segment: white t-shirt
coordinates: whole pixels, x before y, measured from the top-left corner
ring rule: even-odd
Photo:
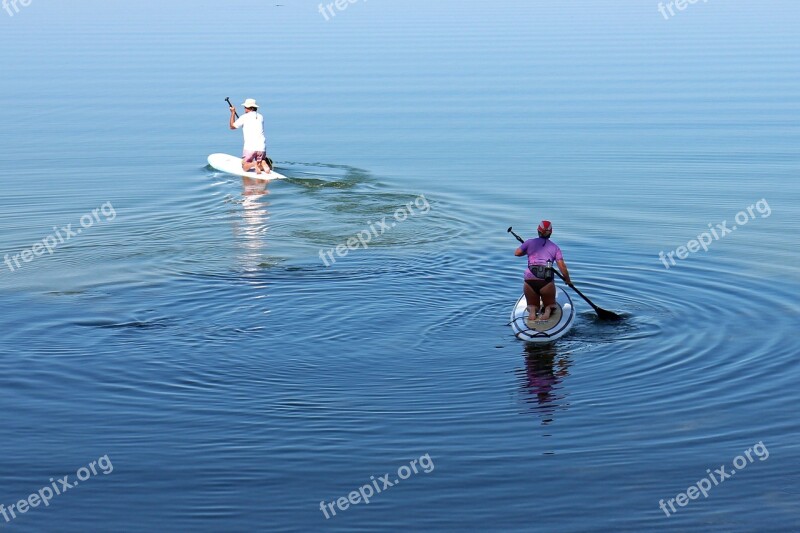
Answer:
[[[244,139],[244,151],[250,151],[262,152],[266,151],[266,141],[264,131],[264,122],[263,115],[256,112],[247,112],[234,122],[234,127],[238,129],[242,128]]]

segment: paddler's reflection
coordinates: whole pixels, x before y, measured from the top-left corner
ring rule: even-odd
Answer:
[[[267,224],[269,219],[268,204],[264,197],[269,194],[267,187],[268,181],[242,177],[243,189],[240,216],[233,219],[233,231],[239,246],[237,257],[243,269],[247,271],[256,271],[264,261],[263,254],[267,245],[265,237],[268,228]]]
[[[255,179],[244,176],[242,176],[243,194],[245,197],[252,196],[262,196],[270,193],[267,189],[268,181]]]
[[[567,409],[566,396],[561,390],[561,383],[569,374],[568,370],[571,364],[569,357],[564,354],[559,355],[554,345],[538,345],[527,343],[525,347],[525,370],[518,370],[521,380],[521,390],[526,395],[525,402],[533,404],[533,408],[542,416],[542,424],[546,425],[552,422],[554,414],[557,409]]]

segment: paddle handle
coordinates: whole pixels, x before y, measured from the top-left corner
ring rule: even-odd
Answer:
[[[508,232],[512,234],[520,243],[524,243],[524,240],[512,230],[512,227],[509,227],[507,231]]]
[[[226,97],[225,101],[228,103],[231,108],[234,108],[234,116],[235,116],[237,120],[239,117],[238,113],[236,112],[235,107],[231,102],[229,98],[230,97]]]

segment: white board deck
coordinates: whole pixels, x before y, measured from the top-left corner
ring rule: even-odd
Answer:
[[[533,343],[550,343],[564,336],[572,327],[576,313],[570,297],[561,287],[556,286],[556,302],[560,308],[561,314],[557,321],[548,322],[533,330],[526,320],[528,316],[526,299],[524,295],[517,301],[511,315],[511,325],[516,337],[522,340]]]
[[[208,156],[208,164],[215,169],[229,174],[262,180],[270,181],[278,179],[286,179],[286,177],[278,173],[274,170],[268,174],[264,173],[258,174],[254,171],[245,172],[242,167],[242,158],[222,153],[215,153]]]

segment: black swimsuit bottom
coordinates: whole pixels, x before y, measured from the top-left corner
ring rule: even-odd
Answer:
[[[539,290],[554,282],[554,280],[530,279],[526,279],[524,282],[536,290]]]

